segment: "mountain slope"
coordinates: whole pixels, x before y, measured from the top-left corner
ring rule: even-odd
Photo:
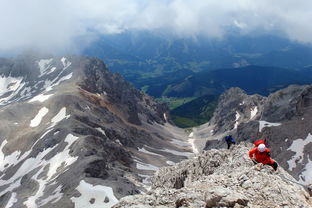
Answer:
[[[218,150],[215,149],[207,151],[195,158],[181,162],[174,166],[160,169],[155,176],[153,180],[153,189],[147,194],[143,195],[129,196],[122,199],[120,203],[114,206],[114,208],[155,207],[155,208],[176,207],[193,207],[191,208],[210,207],[312,207],[312,199],[308,192],[302,187],[291,181],[295,180],[285,171],[280,167],[276,173],[270,166],[255,166],[249,158],[247,152],[253,145],[242,143],[229,150],[222,149]]]
[[[13,59],[0,59],[0,105],[0,159],[0,207],[10,207],[14,208],[27,207],[31,208],[40,207],[48,208],[53,207],[110,207],[117,202],[119,197],[144,191],[150,177],[159,167],[177,162],[191,154],[191,146],[183,140],[185,136],[184,132],[171,126],[167,121],[167,110],[165,106],[157,103],[151,98],[135,89],[118,74],[114,74],[108,71],[103,62],[95,58],[81,57],[54,57],[29,54]]]
[[[266,97],[255,95],[248,95],[239,88],[233,88],[224,93],[220,98],[218,106],[212,119],[207,123],[197,128],[194,128],[190,139],[193,139],[199,151],[205,147],[205,149],[218,148],[223,148],[227,147],[223,139],[225,135],[231,134],[235,137],[237,141],[248,141],[253,142],[258,139],[266,139],[270,149],[273,158],[300,183],[308,184],[312,184],[311,171],[311,160],[312,154],[311,147],[312,143],[311,136],[311,117],[312,113],[311,108],[311,99],[312,85],[306,85],[300,86],[296,85],[292,85],[287,88],[278,91]]]
[[[170,111],[171,116],[174,123],[178,126],[182,128],[192,127],[194,126],[198,126],[210,120],[217,105],[218,98],[216,96],[206,95],[207,96],[202,96],[184,104]]]
[[[312,72],[309,70],[294,70],[271,67],[248,66],[241,68],[236,68],[220,69],[213,71],[200,72],[194,75],[189,77],[183,81],[170,86],[170,88],[166,90],[165,96],[180,97],[196,97],[208,94],[213,95],[217,95],[232,87],[237,87],[241,88],[250,94],[257,93],[263,95],[267,95],[275,91],[286,87],[291,84],[310,84],[312,81]]]

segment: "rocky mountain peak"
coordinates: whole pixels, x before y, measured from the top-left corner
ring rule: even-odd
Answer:
[[[215,127],[213,130],[214,134],[221,133],[237,129],[239,123],[249,121],[255,119],[259,115],[258,112],[260,111],[261,105],[265,102],[265,98],[259,95],[249,96],[240,88],[231,88],[220,96],[218,106],[215,111],[213,116],[209,123],[210,125],[214,125]]]
[[[167,123],[167,108],[143,93],[137,90],[123,79],[119,74],[111,73],[102,61],[96,58],[75,56],[61,57],[24,55],[14,59],[0,59],[0,161],[0,207],[13,208],[24,207],[28,208],[81,207],[111,207],[123,196],[146,191],[151,176],[159,167],[178,162],[192,154],[190,145],[186,140],[185,132]]]
[[[301,186],[295,183],[295,179],[286,172],[282,167],[275,172],[270,166],[254,165],[248,156],[248,151],[252,148],[252,144],[240,143],[229,150],[221,149],[213,149],[205,152],[192,159],[183,161],[173,166],[160,169],[153,178],[153,187],[151,191],[144,195],[129,196],[122,199],[114,208],[118,208],[151,207],[155,208],[176,207],[190,207],[194,208],[209,207],[308,207],[312,207],[312,199],[308,191]]]
[[[312,184],[312,178],[311,173],[312,167],[312,153],[311,149],[312,141],[311,131],[312,127],[311,89],[311,85],[291,85],[286,88],[273,93],[267,97],[262,97],[258,95],[248,95],[237,89],[231,89],[223,94],[220,98],[219,104],[213,118],[210,122],[199,127],[193,128],[191,136],[195,144],[204,144],[203,146],[198,145],[199,150],[203,149],[226,148],[226,144],[223,139],[227,135],[231,134],[235,138],[237,142],[242,141],[254,142],[256,140],[261,139],[266,140],[267,144],[271,150],[271,154],[274,159],[299,182],[305,184]]]

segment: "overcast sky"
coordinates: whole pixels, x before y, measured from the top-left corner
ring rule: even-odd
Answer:
[[[134,29],[139,30],[165,31],[181,37],[188,36],[204,35],[210,38],[223,38],[229,28],[237,27],[244,34],[252,34],[260,31],[278,33],[292,40],[308,43],[312,43],[312,1],[308,0],[0,0],[0,51],[18,50],[28,48],[44,49],[49,50],[69,49],[73,50],[84,46],[102,34],[112,34]],[[77,40],[80,40],[79,47],[75,47]]]

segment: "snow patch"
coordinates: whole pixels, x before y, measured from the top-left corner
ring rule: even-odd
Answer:
[[[63,196],[62,192],[61,194],[62,187],[61,185],[57,187],[53,192],[51,196],[49,196],[41,201],[39,203],[39,207],[43,206],[50,202],[53,204],[54,203],[55,203],[60,200]]]
[[[171,166],[175,165],[176,163],[172,161],[166,161],[167,164]]]
[[[60,79],[55,83],[54,84],[55,80],[54,79],[51,83],[51,81],[47,81],[45,82],[45,86],[47,86],[46,89],[46,91],[51,91],[53,88],[54,87],[58,85],[62,82],[71,78],[73,73],[71,71],[71,73],[65,76]]]
[[[0,172],[1,172],[10,167],[17,164],[19,161],[20,156],[21,152],[20,151],[16,151],[12,153],[9,155],[5,156],[3,150],[4,146],[8,143],[7,140],[4,140],[1,145],[0,148]]]
[[[61,61],[65,70],[67,68],[71,65],[71,62],[66,59],[68,58],[63,57],[62,56]]]
[[[189,137],[189,138],[194,136],[194,132],[191,132],[188,137]]]
[[[10,77],[1,76],[0,79],[0,96],[1,96],[6,93],[12,91],[14,91],[18,89],[23,79],[23,77]]]
[[[53,60],[54,59],[41,59],[41,60],[37,62],[40,70],[40,74],[39,77],[43,76],[48,70]]]
[[[117,143],[122,146],[123,144],[119,141],[121,140],[117,139],[116,142]]]
[[[41,94],[38,95],[34,97],[30,100],[28,101],[29,103],[37,101],[42,102],[46,101],[47,100],[52,96],[54,95],[52,94],[47,95]]]
[[[52,123],[57,123],[64,119],[68,119],[70,116],[71,115],[66,115],[66,107],[63,107],[58,113],[58,114],[54,116],[51,120]]]
[[[308,161],[308,163],[306,164],[303,172],[301,173],[299,179],[300,177],[299,181],[308,185],[308,184],[312,184],[312,162],[309,158]]]
[[[30,123],[30,127],[36,127],[40,124],[43,117],[48,113],[49,109],[45,107],[41,108],[36,116],[32,119]]]
[[[168,120],[167,121],[167,116],[165,112],[163,115],[165,121],[167,122]]]
[[[251,110],[250,115],[250,119],[253,119],[256,115],[258,111],[258,107],[256,106],[255,105],[254,109],[249,109]]]
[[[304,154],[303,154],[305,146],[310,143],[312,142],[312,135],[310,134],[309,133],[305,140],[301,139],[298,139],[293,141],[291,145],[287,150],[290,150],[296,153],[291,159],[287,161],[287,162],[289,166],[289,170],[291,171],[296,167],[298,163],[302,163]]]
[[[68,134],[65,139],[65,141],[67,144],[64,150],[60,152],[58,152],[55,156],[48,160],[42,160],[42,156],[40,161],[38,161],[37,166],[33,167],[33,169],[41,166],[41,169],[31,178],[35,180],[39,183],[39,187],[34,196],[29,197],[27,201],[24,202],[25,205],[32,208],[37,208],[39,204],[35,204],[37,200],[44,195],[44,191],[46,188],[47,184],[58,176],[60,172],[64,172],[68,166],[74,163],[78,158],[79,157],[74,157],[70,156],[69,151],[70,153],[70,146],[79,138],[70,134]],[[46,167],[48,167],[48,171],[46,179],[38,176],[43,172]],[[56,147],[54,146],[53,148],[49,148],[44,156],[53,149]],[[62,198],[58,196],[59,197],[54,197],[54,202],[56,202],[56,200]],[[60,194],[55,194],[58,195]]]
[[[236,113],[235,118],[236,116],[235,120],[234,129],[238,129],[237,128],[239,124],[238,119],[239,121],[240,115],[238,111],[236,111]]]
[[[109,208],[113,206],[118,203],[118,199],[114,196],[112,188],[110,187],[99,185],[93,185],[88,183],[83,180],[81,180],[79,185],[76,189],[80,192],[81,196],[79,197],[72,197],[71,200],[75,205],[75,208],[87,208],[85,207],[92,208]],[[95,201],[92,204],[91,201]]]
[[[18,95],[18,94],[24,86],[25,84],[23,81],[22,83],[23,77],[10,77],[1,76],[0,79],[0,97],[2,97],[0,100],[0,104],[5,104],[9,102],[9,101],[13,102],[12,101],[11,99]],[[20,95],[19,97],[14,100],[21,99]]]
[[[151,152],[147,150],[143,147],[144,148],[138,148],[138,151],[142,152],[146,154],[155,155],[155,156],[164,157],[162,155],[155,153]]]
[[[40,206],[38,200],[44,195],[44,191],[49,184],[61,173],[67,170],[69,165],[73,164],[78,158],[70,156],[70,146],[79,138],[70,134],[69,133],[65,139],[66,145],[63,151],[57,153],[55,156],[48,160],[44,160],[45,156],[58,146],[64,144],[61,143],[43,150],[43,151],[38,153],[38,155],[34,158],[29,158],[22,163],[19,168],[11,178],[3,180],[1,179],[6,175],[4,170],[0,179],[0,183],[3,187],[7,185],[9,186],[0,193],[1,195],[7,192],[11,192],[16,189],[21,185],[21,181],[22,177],[34,170],[39,168],[36,173],[32,178],[34,180],[38,182],[38,187],[36,191],[33,196],[29,197],[24,203],[27,207],[36,208]],[[53,196],[53,202],[55,202],[61,198],[57,190],[60,190],[62,188],[58,188],[51,197]],[[24,160],[29,154],[31,150],[27,152],[22,156],[18,157],[19,161]],[[46,177],[42,177],[42,174],[46,173],[47,168],[48,170]],[[2,143],[1,148],[1,153],[3,147],[5,144]]]
[[[280,123],[272,123],[265,121],[259,121],[259,132],[261,132],[264,127],[281,126],[280,125],[282,124]]]
[[[11,194],[11,196],[5,207],[6,208],[10,208],[18,201],[16,197],[17,194],[14,192]]]
[[[196,147],[195,143],[195,139],[190,139],[188,140],[192,147],[193,153],[198,154],[199,152],[199,151]]]
[[[153,165],[141,162],[137,160],[133,160],[136,162],[136,168],[140,170],[156,171],[160,169],[159,168]]]
[[[97,130],[102,133],[102,134],[106,136],[106,135],[105,131],[101,128],[100,127],[95,129]]]

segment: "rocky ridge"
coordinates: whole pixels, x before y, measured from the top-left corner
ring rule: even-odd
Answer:
[[[272,157],[300,183],[308,184],[312,184],[312,138],[311,134],[312,124],[312,98],[312,85],[291,85],[288,87],[278,91],[266,97],[255,95],[248,95],[239,88],[232,88],[226,92],[220,97],[219,104],[210,122],[194,129],[190,138],[192,138],[199,149],[227,148],[223,139],[225,135],[231,134],[235,137],[237,141],[246,141],[253,142],[258,139],[263,139],[267,140],[268,145],[271,150]]]
[[[248,156],[248,150],[253,147],[251,144],[241,143],[228,150],[224,149],[213,149],[205,152],[192,159],[183,161],[173,166],[160,169],[153,178],[153,187],[151,191],[144,195],[126,196],[113,208],[148,208],[185,207],[200,208],[204,207],[208,208],[213,207],[259,207],[312,207],[312,199],[308,192],[301,186],[293,182],[294,180],[286,171],[280,168],[276,172],[269,166],[254,165]]]

